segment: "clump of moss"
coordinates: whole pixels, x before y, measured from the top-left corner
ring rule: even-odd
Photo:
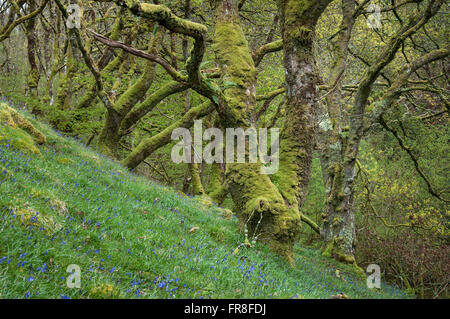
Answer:
[[[91,289],[89,293],[89,297],[95,299],[99,299],[118,298],[120,295],[119,288],[111,284],[101,284],[96,286],[95,286]]]
[[[31,208],[26,209],[20,209],[14,210],[14,212],[16,219],[22,226],[27,227],[35,227],[39,230],[44,232],[45,234],[50,235],[56,231],[60,229],[61,225],[57,223],[49,216],[45,216],[36,211]]]
[[[213,204],[211,200],[208,196],[204,195],[200,196],[196,196],[195,199],[200,203],[208,208],[212,207]]]
[[[45,190],[32,188],[31,193],[32,197],[36,199],[40,199],[48,203],[49,207],[50,208],[54,211],[61,215],[66,215],[70,212],[69,211],[65,202],[57,198],[54,194],[50,192]]]
[[[326,257],[334,258],[342,262],[350,264],[354,263],[355,261],[354,257],[350,255],[348,255],[344,253],[338,248],[337,241],[339,241],[339,238],[334,238],[334,239],[328,242],[325,246],[323,250],[322,255]]]
[[[19,128],[28,133],[33,139],[36,143],[41,145],[46,143],[46,139],[45,135],[35,128],[25,117],[20,114],[15,110],[4,103],[0,103],[0,123],[4,124],[9,127],[13,129]]]
[[[101,165],[101,161],[99,157],[95,155],[88,152],[89,151],[84,151],[79,154],[79,155],[84,158],[88,160],[89,162],[94,164]]]
[[[12,117],[10,112],[8,112],[3,106],[5,105],[2,103],[0,103],[0,123],[10,127],[15,127],[15,123]]]
[[[8,106],[4,103],[0,103],[0,122],[3,126],[0,126],[0,144],[10,145],[13,148],[27,154],[41,154],[35,143],[40,144],[46,144],[46,137],[38,130],[25,118],[15,110]]]
[[[68,158],[61,158],[57,160],[60,164],[62,164],[66,165],[74,163],[74,161],[72,159]]]
[[[364,270],[358,266],[355,259],[353,255],[349,255],[344,253],[339,247],[338,242],[341,240],[338,236],[325,245],[322,251],[322,255],[326,257],[333,258],[343,263],[352,265],[356,274],[362,279],[366,278]]]
[[[234,215],[234,214],[230,209],[218,208],[218,211],[221,217],[223,217],[225,219],[230,220]]]
[[[266,174],[260,174],[261,163],[250,164],[235,163],[227,165],[226,173],[229,186],[231,196],[232,195],[240,225],[241,230],[247,227],[248,233],[258,235],[260,240],[267,243],[273,251],[283,257],[292,265],[294,265],[294,252],[293,248],[300,232],[301,223],[299,211],[294,207],[289,208],[284,202],[283,198],[275,186]]]
[[[0,144],[7,145],[27,155],[38,154],[40,155],[40,151],[36,146],[31,136],[24,131],[20,129],[16,128],[12,128],[8,126],[0,126]]]

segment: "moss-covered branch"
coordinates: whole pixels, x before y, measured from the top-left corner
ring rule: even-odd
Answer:
[[[88,29],[88,32],[98,41],[110,47],[115,48],[119,48],[129,53],[134,55],[157,63],[161,65],[174,80],[180,82],[185,82],[187,79],[187,77],[182,75],[165,60],[154,54],[150,54],[141,50],[130,47],[119,41],[115,41],[95,32],[95,31]]]
[[[14,30],[14,28],[28,20],[33,18],[42,12],[46,6],[49,1],[50,0],[44,0],[40,6],[35,10],[30,13],[15,20],[4,26],[0,31],[0,42],[1,42],[8,38],[13,30]],[[17,14],[19,13],[17,9]]]
[[[252,53],[252,57],[256,66],[258,66],[261,62],[266,54],[274,52],[281,51],[283,48],[283,42],[281,39],[276,41],[268,43],[262,46],[257,49]]]
[[[134,169],[136,167],[156,150],[161,147],[171,142],[171,135],[174,130],[179,127],[190,128],[193,124],[194,120],[204,116],[211,112],[214,108],[214,106],[209,100],[200,105],[192,108],[180,119],[170,125],[159,133],[151,137],[144,139],[122,162],[122,164],[130,169]]]
[[[174,94],[181,92],[185,90],[189,87],[188,84],[173,81],[166,84],[162,87],[148,96],[143,102],[135,106],[125,117],[121,123],[119,134],[123,135],[137,122],[141,119],[147,114],[160,102],[167,97]]]

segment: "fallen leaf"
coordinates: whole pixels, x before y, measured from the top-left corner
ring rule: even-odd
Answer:
[[[192,233],[199,229],[199,227],[195,226],[190,229],[190,233]]]

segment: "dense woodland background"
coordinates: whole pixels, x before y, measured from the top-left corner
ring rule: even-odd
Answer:
[[[241,230],[251,233],[259,227],[262,241],[291,262],[291,246],[296,242],[322,250],[325,255],[364,269],[370,264],[379,264],[384,279],[422,297],[448,299],[450,263],[449,222],[449,64],[449,2],[441,0],[354,0],[320,1],[296,0],[181,0],[137,1],[0,0],[0,96],[13,104],[22,106],[63,134],[77,138],[85,144],[120,162],[136,173],[190,195],[232,210],[241,221]],[[176,164],[171,161],[171,132],[178,127],[192,128],[193,120],[202,118],[204,127],[279,127],[281,131],[280,173],[262,177],[253,174],[260,165]],[[82,9],[81,28],[68,28],[66,6],[77,3]],[[376,15],[373,5],[380,7],[378,28],[374,27]]]

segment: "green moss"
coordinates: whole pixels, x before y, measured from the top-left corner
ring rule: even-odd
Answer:
[[[46,137],[38,130],[24,117],[15,110],[4,103],[0,103],[0,123],[5,125],[13,129],[19,128],[28,133],[33,138],[36,143],[41,144],[46,144]]]
[[[28,155],[33,155],[31,154],[39,155],[41,154],[39,150],[36,146],[31,136],[24,131],[20,129],[16,128],[11,128],[7,126],[0,126],[0,144],[8,145],[14,149]]]
[[[280,160],[278,172],[272,177],[283,197],[291,207],[299,207],[305,199],[307,187],[309,180],[309,174],[312,161],[312,151],[313,143],[306,134],[300,137],[298,133],[302,125],[298,124],[304,120],[300,118],[294,118],[298,115],[293,114],[292,116],[288,116],[280,136],[282,142],[280,144]]]
[[[194,195],[198,195],[205,196],[205,192],[202,184],[199,167],[197,163],[191,163],[189,164],[188,164],[192,179],[191,181],[193,189],[193,193]],[[209,202],[210,201],[212,200],[208,198]]]
[[[346,263],[351,264],[356,262],[354,256],[343,253],[340,249],[338,243],[340,239],[341,238],[337,237],[332,240],[328,242],[323,250],[322,255],[326,257],[334,258],[342,262]]]
[[[286,0],[285,15],[285,37],[288,39],[295,39],[303,41],[311,41],[313,34],[313,30],[301,24],[305,23],[304,15],[310,8],[313,5],[314,1],[308,0]]]
[[[72,159],[68,158],[59,158],[57,161],[61,164],[67,165],[70,164],[74,163],[74,161]]]
[[[89,297],[95,299],[104,299],[115,298],[119,298],[120,296],[119,288],[112,284],[101,284],[96,286],[92,287],[89,293]]]
[[[362,279],[366,279],[366,276],[364,270],[358,266],[355,259],[353,255],[349,255],[342,252],[342,251],[339,247],[339,242],[344,239],[337,237],[325,244],[322,250],[322,256],[335,259],[343,263],[352,265],[356,274]]]
[[[210,178],[210,179],[208,187],[208,193],[212,192],[219,188],[221,188],[220,187],[222,183],[221,169],[220,164],[216,163],[215,163],[211,165]]]
[[[70,40],[67,50],[66,68],[66,72],[62,80],[59,84],[55,100],[55,106],[62,110],[67,110],[70,106],[70,98],[69,100],[70,89],[72,85],[72,81],[76,72],[76,62],[73,56],[73,52],[71,42]]]
[[[244,33],[239,25],[228,21],[221,21],[216,23],[216,27],[213,46],[212,46],[216,56],[216,60],[219,64],[221,69],[223,83],[234,83],[223,88],[223,94],[224,104],[228,106],[222,110],[224,113],[221,119],[226,127],[249,127],[248,117],[256,102],[256,94],[254,86],[256,79],[256,72],[253,60]]]
[[[4,103],[0,103],[0,123],[2,124],[0,127],[0,144],[8,145],[17,150],[29,155],[34,154],[41,155],[39,150],[34,143],[43,144],[46,142],[46,137],[31,124],[31,123],[15,110]]]
[[[332,222],[332,225],[335,226],[339,225],[342,221],[342,220],[341,218],[336,216],[336,218],[335,216]]]
[[[152,18],[158,21],[163,21],[168,24],[173,28],[179,28],[184,30],[188,30],[200,33],[206,32],[208,30],[204,25],[179,18],[172,13],[170,9],[162,5],[158,5],[146,3],[141,3],[135,0],[127,0],[126,3],[129,8],[133,11],[140,11],[145,17]]]
[[[54,233],[60,229],[62,225],[55,223],[52,217],[45,214],[36,212],[33,208],[28,208],[26,209],[18,209],[13,211],[16,217],[16,222],[20,224],[21,226],[26,227],[35,227],[40,231],[44,232],[45,234],[50,235]]]
[[[296,207],[288,208],[279,192],[268,176],[260,173],[261,164],[245,164],[236,163],[227,165],[227,179],[230,185],[230,191],[237,209],[237,214],[242,230],[245,224],[249,234],[261,235],[259,238],[268,243],[272,250],[282,256],[291,264],[293,264],[293,246],[298,237],[301,225],[300,220],[300,215]]]
[[[15,128],[16,126],[16,125],[11,115],[11,112],[7,109],[5,108],[8,106],[4,105],[6,104],[0,103],[0,122],[3,126],[4,125]]]
[[[234,215],[235,214],[231,211],[233,210],[228,209],[218,208],[217,210],[224,219],[226,219],[230,220]]]
[[[196,196],[193,198],[203,205],[208,208],[212,207],[213,204],[211,200],[208,196],[204,195],[199,195],[201,196]]]

